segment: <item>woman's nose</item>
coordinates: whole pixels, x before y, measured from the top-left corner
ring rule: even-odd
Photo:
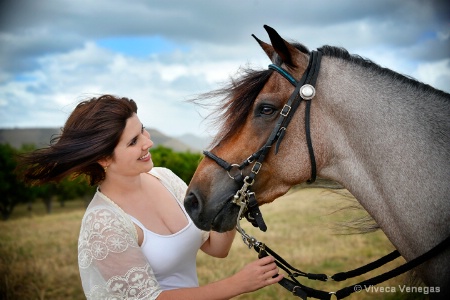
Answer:
[[[145,148],[151,148],[153,145],[154,144],[152,140],[151,139],[150,135],[146,130],[144,134],[146,138],[145,140],[144,147]]]

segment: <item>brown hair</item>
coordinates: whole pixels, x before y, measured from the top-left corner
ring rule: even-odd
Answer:
[[[97,161],[111,157],[125,127],[127,119],[137,112],[137,105],[133,100],[126,98],[120,98],[110,95],[103,96],[84,101],[78,104],[67,120],[60,135],[52,139],[49,147],[40,149],[24,155],[20,159],[21,165],[24,170],[24,181],[39,184],[55,181],[57,182],[69,175],[79,176],[83,174],[87,175],[91,185],[95,185],[104,179],[106,173]]]

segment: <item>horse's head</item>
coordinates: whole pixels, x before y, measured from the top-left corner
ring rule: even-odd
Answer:
[[[246,160],[254,153],[263,153],[264,157],[259,171],[255,176],[251,191],[255,193],[259,205],[271,202],[276,198],[286,193],[292,185],[306,181],[311,175],[311,163],[305,136],[305,106],[302,102],[292,118],[288,129],[281,128],[273,144],[268,146],[266,151],[259,151],[266,145],[279,121],[280,113],[287,113],[285,105],[296,87],[278,73],[270,69],[262,71],[249,70],[240,78],[232,82],[230,86],[219,91],[226,93],[221,108],[221,126],[213,148],[205,159],[199,165],[189,186],[185,200],[185,206],[196,226],[204,230],[227,231],[235,228],[239,207],[232,202],[233,197],[242,186],[242,178],[251,173],[254,163]],[[271,45],[263,42],[255,37],[274,65],[282,68],[298,81],[307,69],[310,58],[308,50],[300,44],[292,44],[282,39],[274,29],[264,26],[270,37]],[[219,157],[224,160],[221,167]],[[235,166],[230,164],[239,164],[241,168]],[[242,173],[243,177],[238,176]]]

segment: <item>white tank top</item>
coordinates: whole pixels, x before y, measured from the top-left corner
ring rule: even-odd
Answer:
[[[196,268],[196,256],[198,251],[202,244],[202,232],[195,226],[183,207],[179,205],[188,220],[188,225],[176,233],[169,235],[163,235],[157,234],[147,229],[135,218],[130,216],[133,222],[143,230],[144,239],[141,248],[148,261],[162,290],[168,290],[186,287],[198,287],[198,280]]]

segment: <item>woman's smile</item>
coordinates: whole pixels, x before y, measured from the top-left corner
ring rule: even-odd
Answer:
[[[147,154],[139,158],[139,160],[144,161],[148,161],[150,158],[150,152],[147,153]]]

